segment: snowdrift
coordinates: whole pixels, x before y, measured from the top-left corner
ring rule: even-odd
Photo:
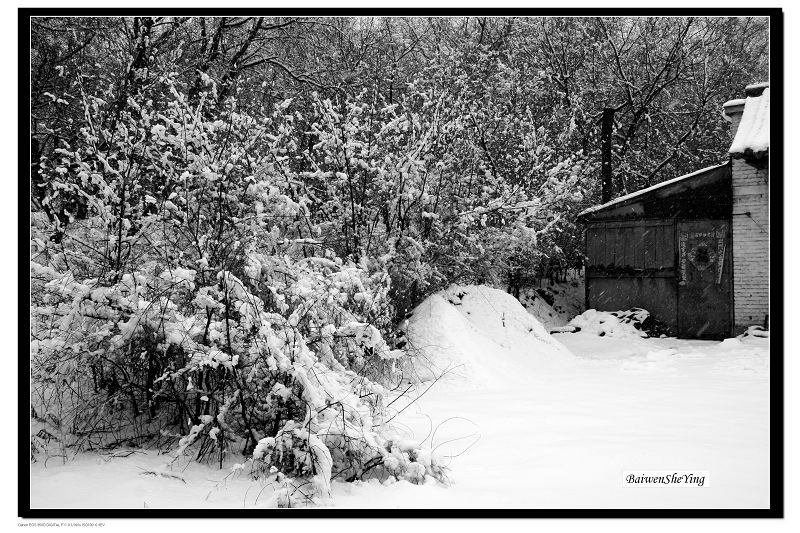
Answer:
[[[569,365],[575,360],[569,350],[551,336],[540,322],[534,317],[511,295],[500,290],[484,286],[452,286],[429,297],[416,308],[406,326],[406,333],[414,364],[415,377],[421,381],[430,381],[442,375],[465,378],[476,384],[488,384],[526,378],[526,372],[544,368]]]
[[[583,331],[594,335],[624,338],[625,337],[635,337],[648,338],[652,336],[659,337],[668,331],[667,327],[653,318],[648,311],[640,308],[633,308],[628,310],[608,312],[590,309],[572,319],[568,324]]]

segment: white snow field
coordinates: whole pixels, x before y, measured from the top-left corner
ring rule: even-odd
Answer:
[[[769,500],[769,339],[748,336],[719,342],[640,338],[639,331],[602,336],[586,331],[552,335],[511,296],[499,290],[481,286],[453,287],[429,298],[418,307],[407,326],[409,341],[416,352],[415,369],[422,382],[416,389],[417,401],[409,406],[404,397],[394,405],[403,412],[391,422],[397,430],[422,441],[449,465],[449,485],[370,481],[351,483],[333,482],[334,507],[427,508],[768,508]],[[31,507],[66,507],[257,508],[267,506],[273,485],[186,460],[170,469],[164,466],[169,457],[150,451],[116,451],[117,457],[83,454],[64,465],[58,457],[31,465]],[[703,486],[632,486],[623,484],[624,471],[705,472],[708,476]]]

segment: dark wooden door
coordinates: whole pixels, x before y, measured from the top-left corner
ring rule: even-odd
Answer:
[[[680,221],[677,226],[679,269],[678,296],[678,332],[680,338],[723,338],[731,334],[732,255],[729,222],[725,220],[701,220],[699,221]]]

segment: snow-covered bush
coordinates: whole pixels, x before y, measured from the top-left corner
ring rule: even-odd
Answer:
[[[562,237],[572,231],[562,215],[583,201],[578,177],[592,172],[581,153],[555,150],[556,138],[530,108],[505,109],[518,91],[539,88],[507,68],[507,58],[479,47],[458,55],[443,72],[422,73],[394,100],[368,88],[346,98],[304,93],[260,108],[241,109],[239,98],[224,98],[212,76],[202,75],[191,83],[165,65],[131,69],[127,86],[100,83],[78,74],[69,89],[71,105],[82,108],[70,137],[37,163],[42,214],[32,225],[33,326],[31,343],[36,417],[51,421],[64,446],[92,447],[157,439],[202,460],[221,460],[235,448],[249,455],[261,441],[286,436],[284,443],[312,454],[312,435],[329,448],[333,474],[354,480],[371,471],[420,480],[415,454],[382,462],[393,453],[383,420],[384,386],[407,376],[408,361],[397,325],[428,295],[455,282],[506,284],[508,276],[567,259]],[[283,475],[317,477],[322,463],[277,454]],[[480,81],[489,77],[500,89],[487,92]],[[442,477],[433,463],[424,475]]]
[[[46,205],[67,215],[32,224],[31,275],[33,281],[31,351],[35,417],[56,427],[65,446],[91,447],[138,443],[155,438],[199,459],[223,461],[224,456],[238,451],[314,483],[309,498],[327,498],[332,475],[355,480],[389,452],[383,423],[385,384],[399,375],[406,354],[384,340],[392,325],[393,309],[388,297],[391,280],[386,273],[341,257],[317,238],[308,207],[311,201],[282,156],[292,139],[292,118],[283,102],[271,116],[256,119],[237,112],[233,99],[211,113],[190,106],[174,81],[165,75],[120,113],[100,99],[85,97],[87,123],[80,142],[62,149],[42,172],[51,172]],[[86,217],[68,212],[65,196],[85,198]],[[441,478],[438,468],[428,472]]]

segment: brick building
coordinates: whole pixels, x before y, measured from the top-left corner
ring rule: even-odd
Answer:
[[[736,333],[751,325],[768,325],[769,307],[769,92],[768,84],[758,84],[746,87],[746,99],[727,102],[724,107],[725,116],[729,118],[734,139],[729,151],[732,161],[732,181],[733,203],[732,222],[734,271],[733,279],[734,319]]]
[[[586,307],[613,312],[639,306],[646,309],[675,335],[688,338],[720,338],[737,334],[752,325],[769,326],[769,86],[763,83],[747,86],[745,99],[729,101],[724,106],[724,115],[731,124],[732,141],[727,162],[678,177],[586,210],[578,216],[586,225]]]

